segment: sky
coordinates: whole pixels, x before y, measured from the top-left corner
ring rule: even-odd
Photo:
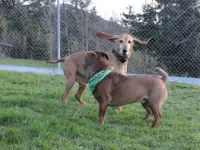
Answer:
[[[126,11],[126,8],[130,5],[134,6],[133,7],[133,10],[136,12],[141,12],[142,5],[146,2],[150,2],[150,0],[92,0],[93,5],[95,5],[97,10],[98,14],[99,15],[106,19],[108,19],[112,16],[114,16],[120,18],[120,14],[125,11]]]
[[[114,17],[118,19],[120,19],[120,15],[121,13],[126,11],[126,8],[130,5],[132,5],[135,12],[141,12],[142,5],[146,2],[148,3],[152,1],[153,0],[92,0],[92,6],[96,6],[96,8],[98,15],[99,15],[106,19],[110,19],[110,17]],[[59,0],[61,4],[63,1],[63,0]],[[66,1],[68,0],[64,0]]]

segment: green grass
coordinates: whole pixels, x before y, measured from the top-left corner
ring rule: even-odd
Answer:
[[[87,102],[86,106],[79,104],[75,99],[73,95],[77,89],[77,85],[72,91],[68,98],[68,106],[63,106],[60,99],[65,85],[65,80],[64,76],[57,76],[39,75],[23,73],[16,73],[1,71],[0,74],[0,150],[34,150],[38,149],[51,150],[98,150],[159,150],[163,149],[168,150],[200,150],[200,87],[186,84],[168,83],[168,87],[169,97],[162,107],[163,117],[158,128],[154,129],[151,128],[152,118],[147,121],[142,120],[145,112],[140,104],[136,104],[123,106],[123,112],[119,112],[113,108],[108,108],[106,116],[106,123],[102,126],[97,123],[98,105],[96,101],[88,90],[84,94],[84,98]]]
[[[8,65],[23,66],[35,67],[44,68],[57,68],[57,64],[48,64],[44,61],[35,60],[25,59],[19,59],[9,58],[5,58],[1,57],[0,60],[0,65]],[[62,64],[61,62],[61,66],[62,68]]]

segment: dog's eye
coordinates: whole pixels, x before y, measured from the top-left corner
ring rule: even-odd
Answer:
[[[128,43],[130,44],[131,42],[129,39]]]
[[[118,41],[121,43],[123,43],[123,40]]]

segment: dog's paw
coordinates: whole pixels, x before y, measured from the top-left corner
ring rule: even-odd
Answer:
[[[82,105],[86,105],[86,102],[82,100],[80,100],[80,102]]]
[[[122,112],[122,107],[118,106],[117,108],[119,112]]]

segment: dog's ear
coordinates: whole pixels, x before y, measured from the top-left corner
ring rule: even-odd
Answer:
[[[146,41],[142,41],[138,39],[134,38],[133,41],[136,45],[142,46],[143,45],[147,45],[152,38],[150,38]]]
[[[87,69],[87,67],[92,65],[94,62],[95,60],[96,62],[97,57],[98,57],[96,53],[94,52],[88,52],[85,57],[84,59],[83,68],[86,69]]]
[[[103,57],[107,59],[108,61],[109,59],[109,58],[107,54],[108,53],[106,53],[102,51],[94,51],[97,55],[99,59],[99,57]]]
[[[97,37],[98,37],[103,40],[108,40],[112,42],[116,42],[114,41],[119,38],[119,36],[110,34],[107,34],[103,32],[100,31],[96,33]]]

